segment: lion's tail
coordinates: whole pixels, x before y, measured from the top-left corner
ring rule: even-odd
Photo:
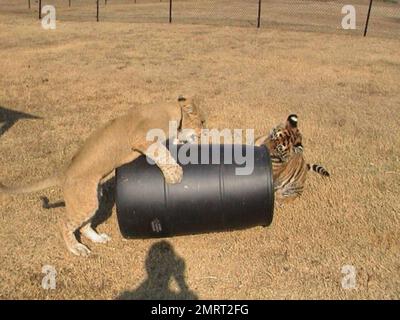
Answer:
[[[7,187],[0,183],[0,195],[1,193],[8,194],[14,194],[29,193],[45,189],[54,186],[59,185],[61,180],[59,176],[54,176],[42,180],[37,182],[30,185],[17,187]]]

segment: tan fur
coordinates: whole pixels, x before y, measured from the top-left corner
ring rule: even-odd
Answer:
[[[66,208],[66,213],[64,218],[60,220],[63,237],[68,248],[73,254],[87,256],[91,251],[76,239],[74,232],[82,228],[82,234],[95,242],[105,242],[110,239],[106,234],[99,235],[91,227],[90,222],[98,207],[98,190],[99,182],[116,168],[135,159],[144,154],[153,159],[162,172],[167,183],[179,183],[182,178],[182,168],[178,165],[164,145],[160,143],[148,153],[148,147],[155,142],[146,141],[146,135],[149,130],[158,128],[169,134],[169,121],[176,121],[182,124],[181,128],[192,128],[196,136],[200,135],[201,129],[205,122],[204,116],[193,100],[180,97],[179,102],[147,105],[132,109],[126,114],[107,123],[101,128],[94,132],[86,141],[63,172],[54,177],[48,178],[29,186],[8,188],[0,184],[0,193],[13,194],[37,191],[55,185],[62,186]],[[167,137],[171,139],[176,137]]]

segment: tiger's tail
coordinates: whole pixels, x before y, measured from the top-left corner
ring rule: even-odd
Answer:
[[[317,164],[307,164],[307,169],[315,172],[325,177],[330,177],[330,175],[328,171],[322,166]]]

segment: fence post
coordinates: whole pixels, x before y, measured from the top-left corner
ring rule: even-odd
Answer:
[[[261,8],[262,0],[259,0],[258,9],[258,13],[257,24],[257,28],[260,28],[261,24]]]
[[[107,5],[107,0],[105,0],[105,5]]]
[[[39,20],[41,20],[41,8],[42,10],[41,0],[39,0],[38,4],[39,6]]]
[[[173,22],[172,21],[172,0],[170,0],[169,5],[169,23]]]
[[[28,8],[31,9],[31,2],[32,1],[28,0]]]
[[[69,7],[71,7],[71,0],[69,0]]]
[[[99,0],[96,0],[96,19],[98,23],[99,21]]]
[[[364,37],[366,36],[369,22],[370,14],[373,0],[370,0],[369,7],[366,20],[364,32]]]

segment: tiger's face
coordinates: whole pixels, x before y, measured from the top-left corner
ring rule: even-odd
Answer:
[[[283,162],[288,161],[293,154],[303,152],[302,140],[302,136],[297,126],[298,119],[297,115],[291,114],[287,119],[286,123],[283,125],[279,125],[271,130],[270,134],[268,138],[265,143],[269,150],[272,157],[279,158]]]

